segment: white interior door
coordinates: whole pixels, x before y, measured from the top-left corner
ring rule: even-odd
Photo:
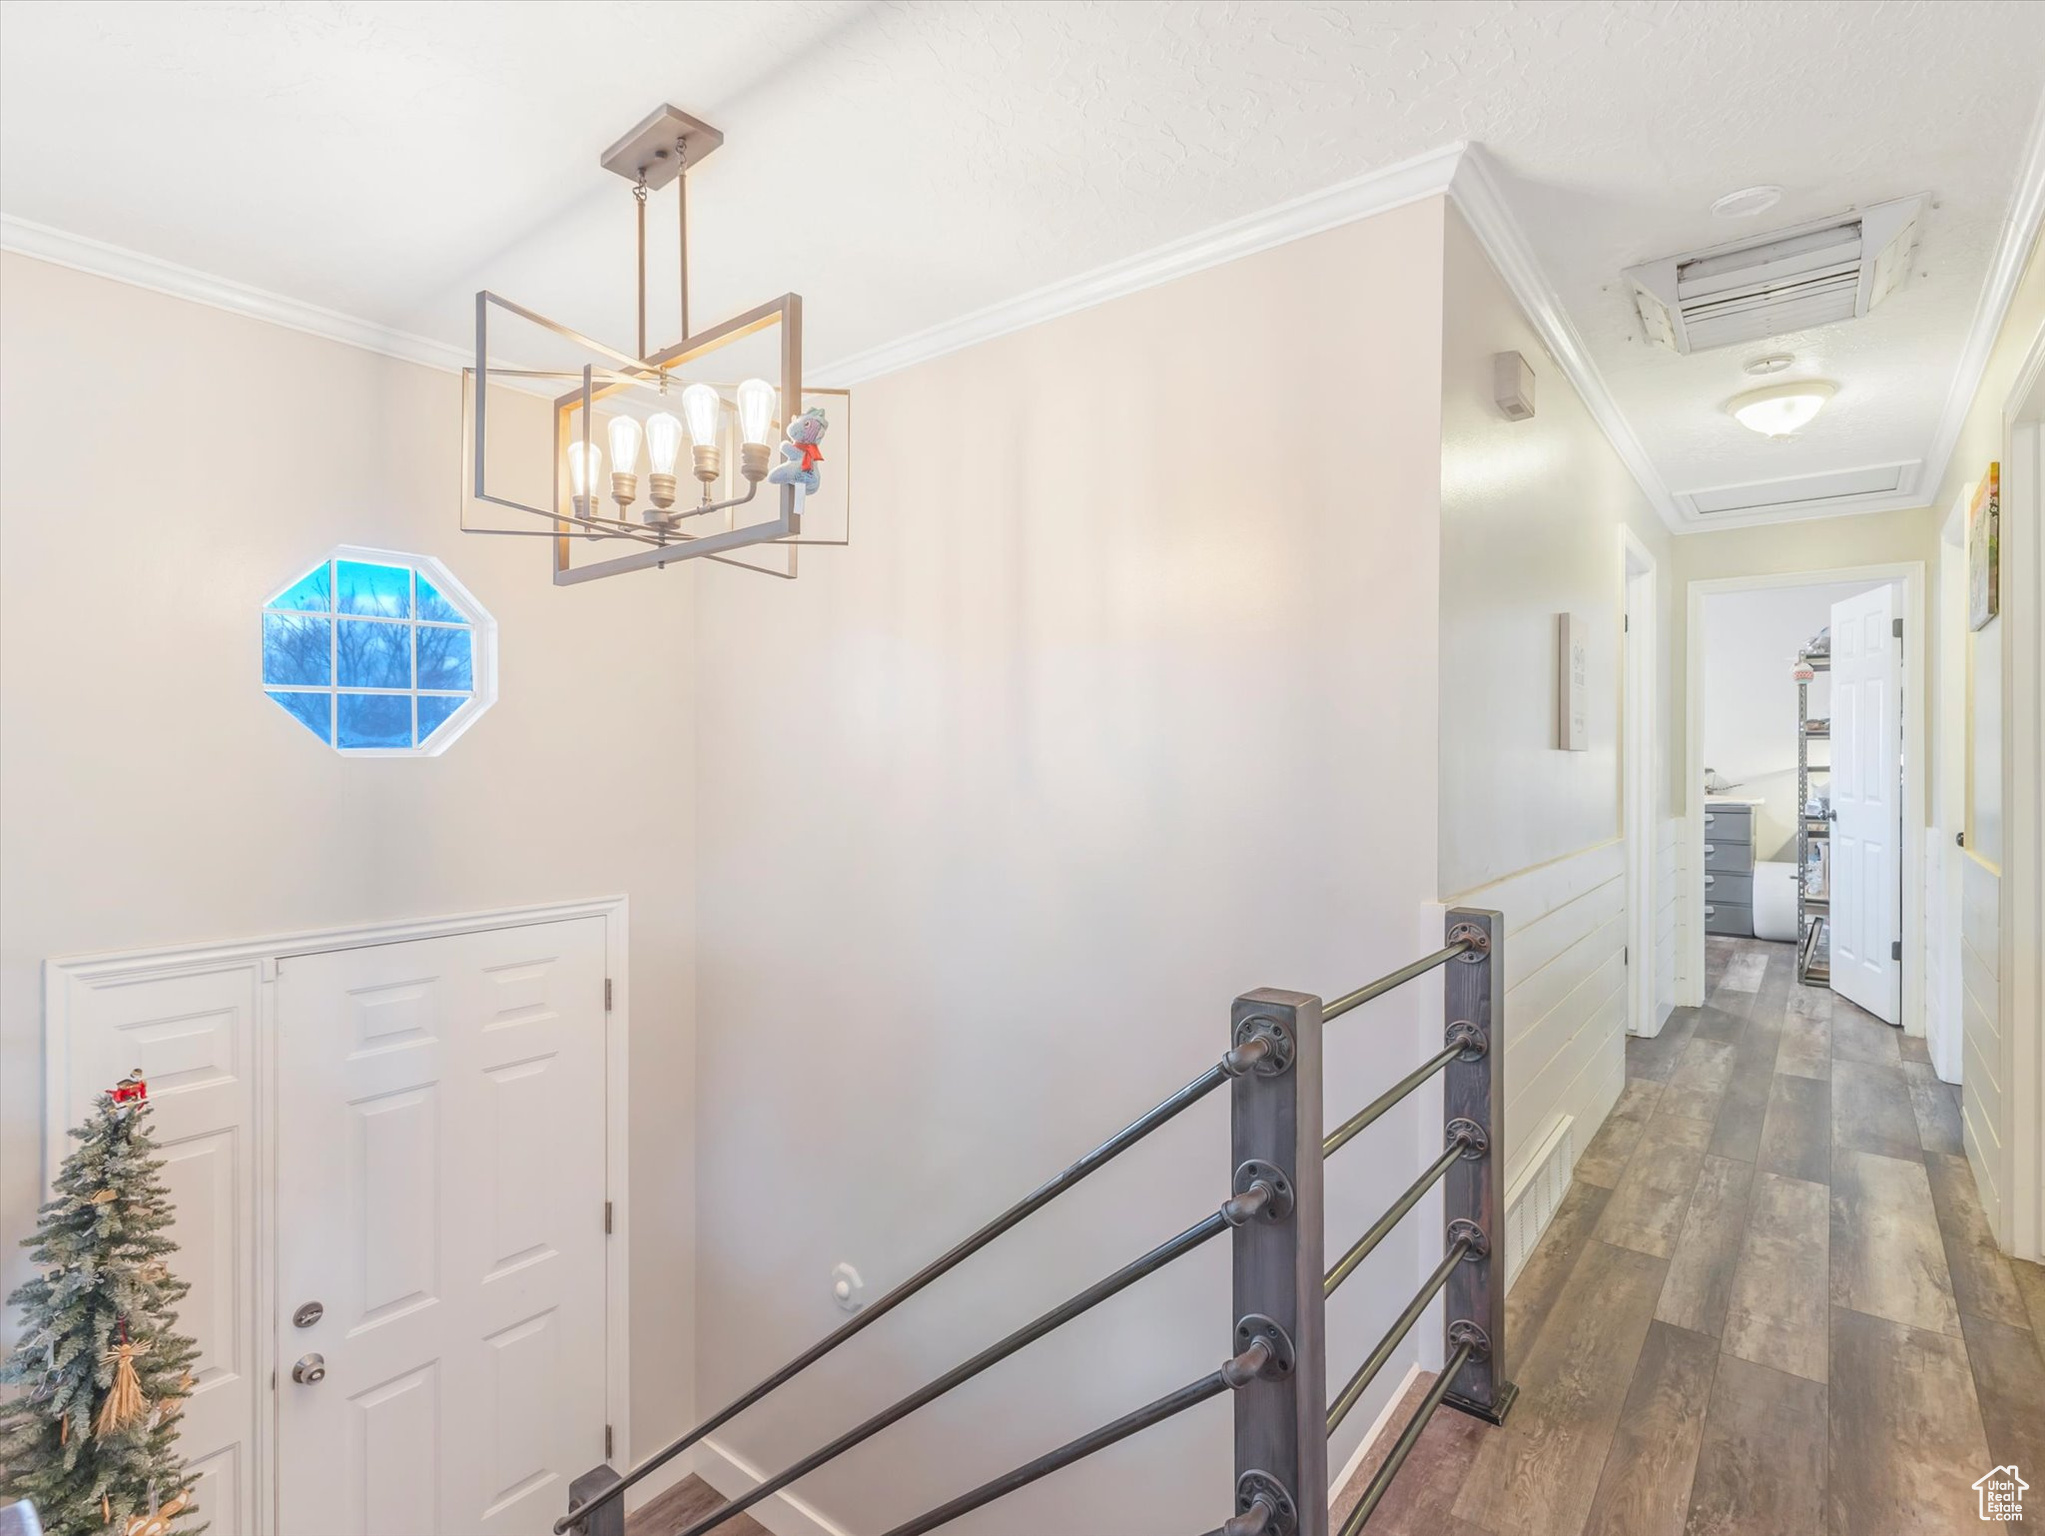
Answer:
[[[280,962],[277,1017],[279,1529],[323,1536],[541,1536],[567,1507],[568,1482],[605,1458],[604,926],[592,918],[291,958]],[[324,1380],[294,1380],[294,1363],[322,1356]],[[320,1318],[300,1327],[294,1314],[316,1302]]]
[[[1900,966],[1894,947],[1900,939],[1900,887],[1901,655],[1894,633],[1895,591],[1885,586],[1832,605],[1831,792],[1835,818],[1831,827],[1830,957],[1831,989],[1893,1025],[1900,1021]]]

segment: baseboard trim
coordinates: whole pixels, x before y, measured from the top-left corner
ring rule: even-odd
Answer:
[[[624,1500],[628,1513],[638,1511],[696,1473],[696,1466],[691,1456],[685,1453],[672,1459],[647,1475],[647,1477],[627,1490]]]
[[[785,1490],[765,1500],[747,1513],[775,1536],[850,1536],[849,1532],[799,1496]],[[706,1439],[695,1448],[695,1472],[727,1499],[746,1493],[765,1481],[769,1475],[713,1439]]]
[[[1371,1449],[1388,1424],[1414,1382],[1425,1371],[1421,1363],[1411,1364],[1399,1384],[1366,1432],[1358,1446],[1331,1484],[1329,1498],[1332,1504],[1356,1476]]]

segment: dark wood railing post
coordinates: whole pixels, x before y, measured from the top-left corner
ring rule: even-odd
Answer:
[[[1311,995],[1265,988],[1236,999],[1232,1012],[1232,1046],[1239,1048],[1261,1035],[1273,1035],[1273,1049],[1232,1084],[1232,1145],[1235,1193],[1240,1197],[1262,1181],[1273,1185],[1276,1196],[1235,1229],[1233,1254],[1234,1354],[1260,1334],[1274,1337],[1283,1358],[1235,1395],[1234,1430],[1238,1512],[1248,1514],[1261,1499],[1274,1513],[1263,1529],[1301,1536],[1328,1536],[1324,1290],[1321,1001]]]
[[[1446,1135],[1464,1134],[1470,1144],[1465,1156],[1449,1168],[1445,1182],[1446,1247],[1468,1237],[1472,1248],[1451,1275],[1446,1288],[1444,1357],[1453,1358],[1461,1345],[1471,1345],[1469,1356],[1444,1400],[1448,1405],[1493,1423],[1502,1423],[1518,1390],[1507,1378],[1505,1322],[1504,1160],[1505,1046],[1503,1031],[1502,913],[1458,908],[1446,913],[1447,942],[1470,941],[1472,948],[1447,963],[1444,978],[1446,1044],[1463,1037],[1470,1047],[1446,1065],[1443,1090]]]
[[[625,1501],[619,1497],[570,1527],[575,1536],[625,1536]],[[569,1492],[570,1509],[574,1509],[600,1496],[622,1480],[621,1474],[606,1463],[602,1463],[572,1481]]]

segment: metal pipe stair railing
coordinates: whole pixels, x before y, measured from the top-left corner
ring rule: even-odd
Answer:
[[[1448,913],[1444,948],[1326,1004],[1309,994],[1264,989],[1235,999],[1229,1048],[1216,1064],[684,1435],[622,1475],[606,1463],[575,1479],[556,1535],[623,1536],[626,1491],[791,1380],[1222,1085],[1231,1084],[1232,1180],[1216,1211],[687,1526],[678,1536],[703,1536],[1224,1232],[1233,1233],[1234,1354],[1212,1373],[886,1531],[885,1536],[920,1536],[1217,1396],[1234,1398],[1236,1508],[1209,1536],[1329,1536],[1326,1444],[1436,1299],[1445,1296],[1445,1367],[1405,1426],[1339,1535],[1358,1536],[1442,1403],[1500,1423],[1516,1391],[1505,1378],[1503,1272],[1494,1255],[1500,1227],[1503,1084],[1499,913],[1459,908]],[[1444,1048],[1332,1133],[1322,1135],[1322,1028],[1326,1022],[1444,966]],[[1438,1073],[1443,1075],[1444,1151],[1331,1269],[1323,1272],[1324,1161]],[[1448,1216],[1442,1260],[1330,1405],[1324,1324],[1327,1299],[1438,1183]]]

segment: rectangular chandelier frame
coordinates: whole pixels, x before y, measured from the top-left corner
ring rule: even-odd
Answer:
[[[580,463],[592,463],[597,406],[605,400],[651,388],[665,396],[677,372],[725,347],[777,326],[779,433],[803,411],[801,297],[790,292],[697,333],[689,330],[687,171],[724,141],[721,132],[671,106],[662,106],[606,152],[601,164],[632,183],[637,210],[638,298],[637,356],[626,353],[488,290],[476,293],[476,349],[473,367],[463,369],[464,406],[472,418],[470,484],[461,521],[463,531],[553,540],[555,585],[569,585],[695,558],[708,558],[792,580],[798,555],[791,546],[782,569],[736,556],[755,545],[849,544],[849,482],[842,538],[802,538],[804,486],[761,481],[758,470],[748,470],[743,491],[715,501],[706,482],[701,504],[677,507],[658,497],[644,522],[632,522],[622,501],[617,516],[603,516],[597,491],[568,493],[561,473],[571,445],[580,443]],[[554,504],[540,505],[494,490],[488,479],[489,394],[495,380],[526,394],[551,397]],[[647,194],[671,181],[676,184],[681,341],[659,351],[647,350]],[[516,367],[492,360],[492,311],[539,328],[597,358],[577,370]],[[467,498],[528,516],[541,527],[473,527],[466,512]],[[626,555],[577,565],[570,560],[574,543],[612,539],[643,546]],[[685,533],[684,525],[715,512],[724,514],[723,526]],[[771,516],[740,524],[736,510],[758,500]]]
[[[699,535],[603,517],[580,515],[559,504],[548,509],[490,491],[487,479],[488,380],[494,377],[535,381],[575,381],[576,387],[553,398],[555,463],[574,436],[569,423],[576,410],[582,411],[582,441],[589,442],[596,402],[632,388],[657,383],[663,375],[745,337],[780,324],[780,393],[784,412],[801,399],[801,298],[791,293],[732,318],[643,359],[634,358],[488,290],[477,293],[477,358],[473,369],[464,369],[465,393],[473,386],[473,494],[475,500],[546,520],[553,527],[528,531],[466,528],[474,532],[530,533],[555,540],[555,585],[566,585],[801,535],[801,488],[785,484],[768,488],[779,493],[777,514],[769,520]],[[578,373],[493,366],[489,362],[489,317],[493,306],[613,361],[617,371],[586,366]],[[650,546],[642,551],[580,566],[570,565],[571,540],[579,527],[589,531],[581,536],[628,538]]]

